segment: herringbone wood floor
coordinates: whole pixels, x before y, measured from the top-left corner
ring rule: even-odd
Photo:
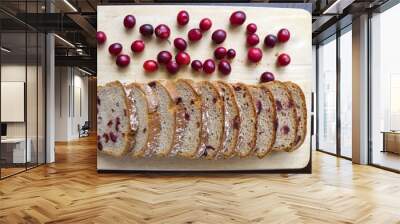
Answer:
[[[348,161],[320,153],[314,153],[313,175],[256,175],[250,174],[236,175],[223,174],[213,175],[168,175],[97,174],[96,167],[95,138],[87,138],[81,141],[57,145],[57,163],[40,167],[7,179],[0,181],[0,223],[173,223],[309,223],[400,223],[400,175],[381,170],[373,167],[353,165]]]

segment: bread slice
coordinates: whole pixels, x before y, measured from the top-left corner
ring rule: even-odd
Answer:
[[[303,92],[301,88],[296,84],[292,82],[285,82],[285,84],[288,88],[293,98],[296,109],[298,125],[297,134],[295,141],[295,145],[290,149],[291,151],[295,150],[300,147],[303,143],[305,139],[307,131],[307,113],[306,100]]]
[[[200,147],[198,151],[198,157],[209,159],[215,158],[219,151],[222,147],[222,143],[224,131],[224,105],[223,100],[219,94],[218,90],[214,84],[208,81],[202,81],[197,84],[197,88],[201,95],[202,109],[202,116],[201,139],[201,143]]]
[[[275,124],[276,132],[276,139],[272,150],[281,150],[290,151],[294,146],[297,133],[298,123],[296,118],[297,116],[295,107],[293,101],[292,96],[285,84],[279,81],[273,81],[261,85],[265,86],[271,92],[275,100],[275,105],[276,109],[277,117]]]
[[[238,83],[236,84],[232,84],[233,88],[234,88],[237,101],[239,108],[241,120],[241,124],[239,130],[238,141],[235,148],[236,153],[241,157],[245,157],[249,155],[253,152],[256,142],[256,134],[257,130],[256,128],[257,120],[256,110],[253,102],[253,98],[248,86],[242,83]]]
[[[274,123],[276,119],[276,113],[274,99],[271,92],[265,87],[256,85],[258,86],[249,86],[253,97],[253,101],[256,108],[257,118],[257,133],[255,149],[254,154],[261,158],[262,158],[272,151],[272,147],[275,141],[276,134],[274,126]]]
[[[224,126],[224,134],[222,147],[219,153],[218,157],[227,158],[234,156],[235,152],[235,146],[236,146],[239,134],[239,130],[241,122],[240,114],[239,113],[239,109],[236,98],[234,89],[231,85],[225,82],[221,81],[216,81],[215,84],[217,87],[220,94],[223,99],[224,105],[224,111],[225,119]]]
[[[136,83],[132,83],[125,86],[126,94],[128,98],[131,105],[131,129],[135,131],[134,143],[131,149],[131,153],[133,157],[142,157],[151,154],[148,145],[151,139],[159,133],[159,121],[154,114],[156,111],[157,102],[151,89],[148,85],[144,84]]]
[[[153,155],[160,157],[164,157],[170,154],[174,141],[176,124],[175,123],[176,116],[175,105],[176,93],[175,88],[173,83],[165,80],[166,81],[153,81],[148,84],[151,88],[157,98],[158,102],[158,106],[155,113],[159,116],[160,125],[158,133],[151,140],[149,149]]]
[[[176,103],[176,125],[175,140],[173,149],[171,153],[172,154],[187,158],[194,158],[200,145],[200,138],[202,117],[201,108],[201,100],[200,96],[196,90],[194,84],[191,80],[183,79],[178,79],[175,84],[178,97]]]
[[[118,81],[108,83],[104,86],[98,86],[97,93],[97,146],[98,150],[110,155],[118,157],[128,153],[134,140],[133,136],[134,134],[136,119],[135,117],[130,118],[131,110],[131,105],[125,94],[124,86]],[[135,126],[133,130],[131,127],[131,123]]]

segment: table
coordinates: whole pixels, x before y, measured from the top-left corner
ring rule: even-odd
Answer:
[[[5,161],[8,163],[12,163],[17,164],[22,163],[31,162],[31,145],[32,143],[30,138],[24,139],[26,138],[4,138],[6,139],[1,139],[1,147],[2,153],[1,151],[2,158],[7,160]],[[25,144],[28,143],[26,149],[26,153],[25,150]]]

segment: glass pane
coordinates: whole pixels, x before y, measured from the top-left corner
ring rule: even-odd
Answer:
[[[37,104],[38,110],[38,145],[37,143],[38,151],[38,164],[42,164],[45,163],[45,56],[46,58],[45,49],[45,34],[39,34],[38,39],[39,37],[38,46],[38,75],[37,80],[38,84],[37,89],[38,87],[38,106]]]
[[[318,149],[332,153],[336,153],[336,41],[335,39],[323,45],[318,48],[318,54],[319,58],[318,63],[319,68],[318,75],[318,145]]]
[[[398,61],[398,53],[400,50],[400,45],[394,43],[398,43],[398,30],[392,28],[397,26],[398,21],[400,21],[400,5],[397,5],[392,8],[380,14],[375,15],[372,19],[372,60],[372,75],[371,79],[372,95],[371,106],[372,110],[371,115],[372,127],[372,163],[394,169],[400,170],[400,103],[399,99],[400,91],[400,65]]]
[[[340,38],[340,62],[341,74],[340,83],[340,109],[341,131],[341,155],[351,158],[352,156],[352,34],[351,30],[343,34]]]
[[[30,151],[26,152],[26,133],[25,110],[26,68],[26,32],[3,32],[1,35],[1,43],[2,49],[8,49],[1,51],[1,112],[2,134],[1,145],[2,177],[8,176],[25,170],[25,164],[27,160],[30,161]]]

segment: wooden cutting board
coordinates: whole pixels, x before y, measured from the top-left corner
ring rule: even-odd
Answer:
[[[196,80],[211,80],[222,79],[228,82],[258,83],[260,74],[266,71],[273,72],[277,80],[284,81],[290,80],[300,85],[306,95],[308,110],[310,116],[312,69],[312,49],[311,16],[307,11],[299,9],[231,6],[183,5],[117,5],[113,6],[99,6],[97,20],[98,30],[107,33],[107,42],[97,49],[97,74],[98,86],[110,81],[119,80],[124,83],[135,82],[148,82],[155,79],[167,79],[188,78]],[[161,170],[193,170],[197,171],[220,170],[260,170],[301,169],[309,163],[310,155],[310,122],[308,122],[308,132],[304,143],[301,148],[291,153],[283,152],[274,152],[265,159],[251,158],[213,161],[197,160],[188,160],[176,158],[159,159],[153,158],[149,159],[115,158],[99,153],[97,159],[98,170],[130,170],[134,171]],[[192,28],[197,28],[200,20],[207,17],[214,21],[211,29],[203,34],[202,40],[193,44],[189,44],[187,51],[190,55],[192,60],[197,59],[203,61],[209,58],[213,58],[213,52],[216,46],[211,41],[211,33],[217,29],[223,29],[227,31],[227,39],[219,46],[236,49],[237,55],[231,62],[232,72],[228,77],[222,77],[217,71],[210,76],[193,72],[190,67],[181,68],[178,74],[170,77],[163,67],[153,74],[146,74],[142,67],[144,60],[155,59],[159,51],[166,50],[176,53],[172,43],[175,37],[181,37],[187,39],[187,32]],[[247,62],[246,25],[251,22],[256,23],[258,27],[257,33],[261,39],[258,47],[263,49],[263,60],[257,64],[251,64]],[[139,26],[146,23],[151,24],[155,27],[159,24],[167,24],[171,29],[171,35],[168,41],[160,41],[155,36],[143,39],[139,32]],[[275,34],[282,28],[288,28],[291,33],[291,39],[286,44],[279,44],[272,49],[263,48],[263,38],[268,34]],[[126,68],[120,69],[115,63],[115,59],[108,52],[108,45],[119,41],[123,46],[123,53],[131,55],[131,64]],[[248,15],[245,24],[238,27],[230,27],[229,20],[231,13],[240,9]],[[184,9],[190,13],[190,21],[185,27],[179,27],[176,22],[176,16],[179,11]],[[146,46],[144,52],[133,55],[130,46],[133,40],[144,39]],[[279,53],[288,53],[291,57],[291,64],[283,68],[276,66],[276,59]],[[123,20],[126,14],[133,14],[136,18],[136,26],[127,32],[123,25]]]

